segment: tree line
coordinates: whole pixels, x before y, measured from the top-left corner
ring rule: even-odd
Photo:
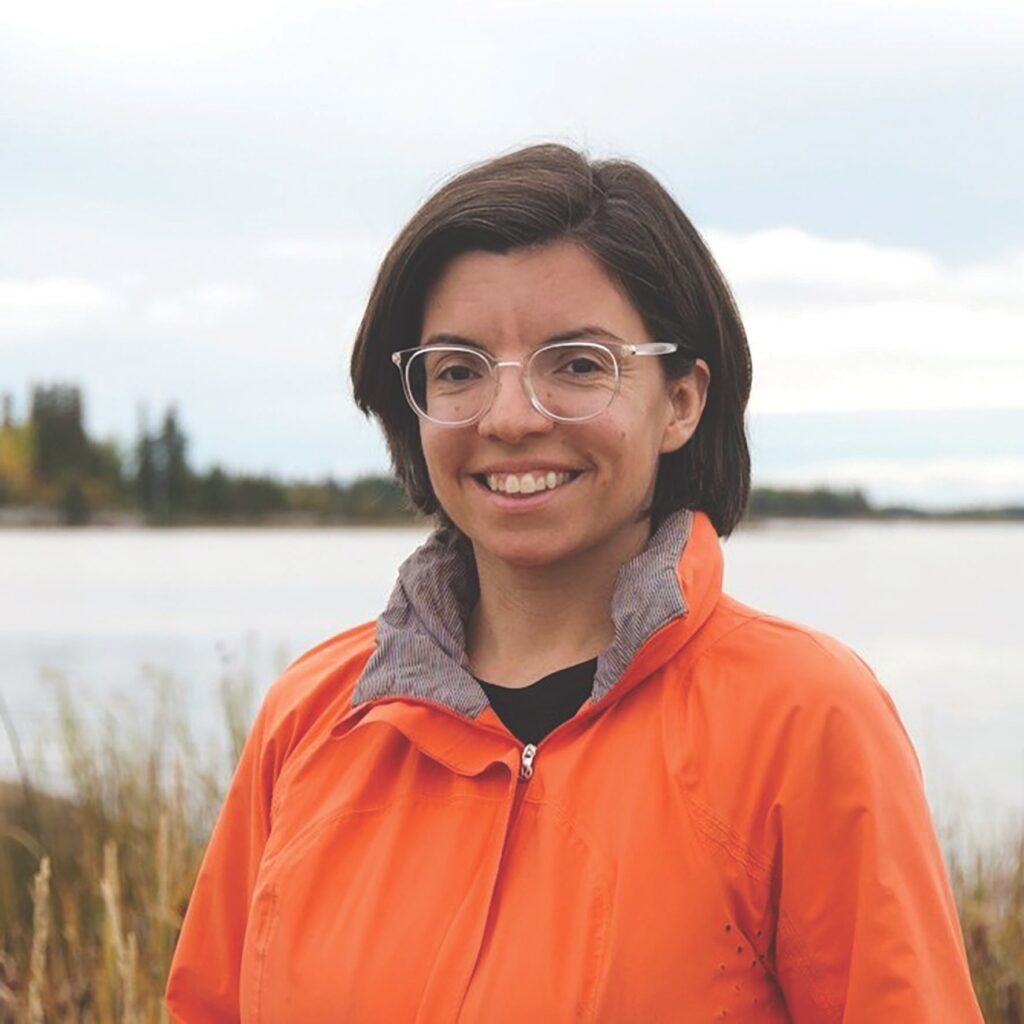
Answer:
[[[126,446],[116,439],[91,439],[85,427],[81,388],[72,384],[33,385],[28,414],[23,423],[14,420],[12,396],[3,394],[0,427],[0,506],[51,509],[58,521],[71,525],[126,519],[157,525],[216,523],[368,523],[412,521],[415,517],[398,482],[388,475],[366,476],[344,484],[329,476],[319,481],[286,482],[274,476],[232,473],[218,465],[200,472],[188,464],[188,441],[173,405],[167,407],[152,430],[142,415],[135,440]],[[746,518],[917,518],[1024,519],[1024,507],[929,512],[909,507],[876,507],[861,490],[753,488]]]
[[[189,465],[188,442],[174,405],[167,407],[152,430],[142,416],[136,438],[128,446],[115,439],[92,439],[86,431],[81,390],[76,384],[33,385],[28,415],[22,423],[14,420],[10,396],[3,396],[3,418],[0,427],[0,506],[32,506],[53,509],[64,524],[78,525],[119,514],[155,525],[274,522],[344,523],[411,520],[412,516],[400,487],[390,476],[367,476],[345,484],[330,477],[317,481],[287,482],[273,476],[230,472],[217,464],[202,472]]]

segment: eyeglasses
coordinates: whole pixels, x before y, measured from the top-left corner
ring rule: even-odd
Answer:
[[[585,340],[550,343],[535,349],[526,360],[499,360],[478,349],[456,345],[428,345],[393,352],[391,359],[401,374],[406,399],[420,418],[446,426],[464,426],[481,419],[490,409],[498,390],[498,368],[509,366],[520,367],[522,386],[533,408],[550,419],[563,422],[583,422],[603,414],[618,393],[621,379],[620,361],[623,356],[660,356],[676,352],[680,347],[677,343],[655,342],[632,344]]]

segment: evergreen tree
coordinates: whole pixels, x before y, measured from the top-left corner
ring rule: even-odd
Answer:
[[[84,429],[80,388],[72,385],[34,386],[32,393],[30,416],[33,440],[33,470],[42,480],[55,481],[64,476],[79,477],[88,475],[94,469],[90,443]]]
[[[188,509],[190,494],[190,472],[187,462],[187,440],[178,424],[176,408],[172,406],[166,411],[158,442],[161,450],[165,479],[164,493],[166,500],[168,518],[172,520],[178,519]]]

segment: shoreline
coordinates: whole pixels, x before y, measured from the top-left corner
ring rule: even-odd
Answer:
[[[322,520],[302,514],[273,516],[257,519],[200,519],[169,523],[150,523],[139,513],[99,513],[88,522],[74,525],[66,523],[55,510],[30,507],[0,508],[0,530],[79,531],[91,530],[114,531],[142,530],[160,531],[198,529],[426,529],[434,528],[434,522],[426,517]],[[775,522],[820,524],[883,523],[955,523],[1024,524],[1024,506],[1003,508],[934,510],[914,509],[878,510],[861,514],[778,514],[751,516],[741,521],[737,529],[754,528]]]

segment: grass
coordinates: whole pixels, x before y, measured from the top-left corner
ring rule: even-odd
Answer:
[[[168,678],[154,677],[150,716],[131,706],[111,709],[91,728],[63,684],[56,687],[60,742],[69,791],[58,795],[36,784],[28,772],[13,725],[0,702],[0,717],[22,774],[18,782],[0,783],[0,1024],[51,1021],[139,1023],[168,1020],[161,997],[176,938],[204,848],[255,709],[255,688],[249,671],[223,675],[220,690],[225,738],[218,750],[198,742],[188,723],[169,701],[176,688]],[[995,852],[955,853],[963,844],[947,842],[947,860],[957,900],[976,991],[988,1024],[1024,1024],[1024,832]]]
[[[1003,849],[988,853],[976,852],[969,856],[947,854],[951,879],[956,896],[975,989],[988,1024],[1022,1024],[1024,1020],[1024,833]]]
[[[220,693],[227,742],[212,750],[200,743],[169,699],[177,688],[166,677],[152,679],[152,700],[112,708],[90,728],[64,685],[57,686],[57,716],[68,791],[57,794],[40,787],[30,778],[8,716],[5,729],[16,754],[21,776],[17,783],[0,783],[0,1024],[25,1021],[152,1022],[168,1020],[162,1004],[163,988],[177,935],[206,842],[255,708],[252,676],[238,672],[222,677]],[[140,705],[150,704],[148,718]]]

